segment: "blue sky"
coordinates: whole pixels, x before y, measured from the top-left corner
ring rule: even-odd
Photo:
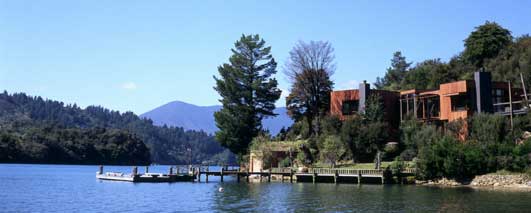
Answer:
[[[531,33],[531,1],[381,1],[229,1],[48,1],[0,0],[0,89],[12,92],[23,92],[82,106],[99,105],[116,110],[142,113],[170,101],[179,100],[199,105],[218,105],[218,94],[211,88],[215,85],[212,76],[217,74],[217,66],[227,61],[234,43],[242,34],[259,33],[272,48],[273,55],[279,63],[277,78],[280,82],[280,88],[287,91],[289,84],[282,72],[288,53],[297,41],[321,40],[330,41],[335,49],[337,69],[333,78],[336,90],[354,87],[363,79],[373,83],[377,76],[383,76],[394,51],[401,50],[409,61],[417,62],[432,58],[448,59],[463,49],[463,41],[474,28],[487,20],[495,21],[512,31],[513,36]],[[282,99],[277,105],[285,105]]]

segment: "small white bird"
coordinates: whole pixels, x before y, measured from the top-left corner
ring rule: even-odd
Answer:
[[[218,191],[221,192],[225,191],[224,190],[224,188],[223,187],[219,187]]]

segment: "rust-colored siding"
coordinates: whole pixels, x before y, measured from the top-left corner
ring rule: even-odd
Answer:
[[[338,116],[341,120],[345,120],[349,116],[344,116],[342,113],[342,105],[343,101],[352,100],[359,100],[359,91],[357,90],[343,90],[341,91],[335,91],[331,92],[330,113],[331,115]]]
[[[469,81],[456,81],[458,82],[446,83],[440,85],[439,93],[440,99],[440,119],[443,120],[452,121],[456,120],[460,118],[465,119],[471,114],[470,105],[468,110],[458,111],[452,111],[451,97],[457,95],[466,95],[470,92],[475,92],[472,90],[470,90],[470,85],[473,85],[473,82]],[[470,100],[471,103],[474,100]]]
[[[399,123],[399,107],[398,109],[399,92],[390,91],[382,90],[370,90],[370,94],[376,94],[380,96],[382,100],[385,113],[384,118],[394,126],[397,127]],[[356,89],[352,90],[348,90],[336,91],[331,92],[330,114],[338,117],[342,120],[346,120],[349,116],[343,115],[342,110],[342,105],[344,101],[353,100],[359,100],[359,91]],[[356,115],[351,115],[352,116]]]

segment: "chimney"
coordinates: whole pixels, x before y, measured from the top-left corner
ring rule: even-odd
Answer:
[[[474,73],[475,88],[476,106],[476,112],[484,112],[491,113],[493,112],[492,91],[492,83],[491,74],[490,72],[486,72],[482,70]]]
[[[358,111],[359,113],[363,113],[365,112],[365,108],[366,102],[370,94],[370,84],[367,83],[365,79],[363,82],[359,84],[359,91],[358,89],[359,95],[359,102]]]

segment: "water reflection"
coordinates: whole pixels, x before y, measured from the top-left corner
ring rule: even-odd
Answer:
[[[211,177],[209,183],[134,183],[100,181],[95,179],[96,166],[32,165],[0,165],[0,198],[3,207],[0,211],[15,212],[71,212],[75,211],[108,212],[183,212],[197,211],[208,212],[216,211],[229,212],[395,212],[460,212],[464,211],[487,212],[528,212],[531,208],[531,192],[480,190],[465,188],[445,188],[404,185],[373,185],[310,183],[237,183],[235,178],[227,177],[224,183],[219,183],[219,177]],[[109,167],[108,170],[129,172],[131,167]],[[167,167],[153,167],[152,171],[167,171]],[[224,188],[224,193],[217,192],[220,186]]]

